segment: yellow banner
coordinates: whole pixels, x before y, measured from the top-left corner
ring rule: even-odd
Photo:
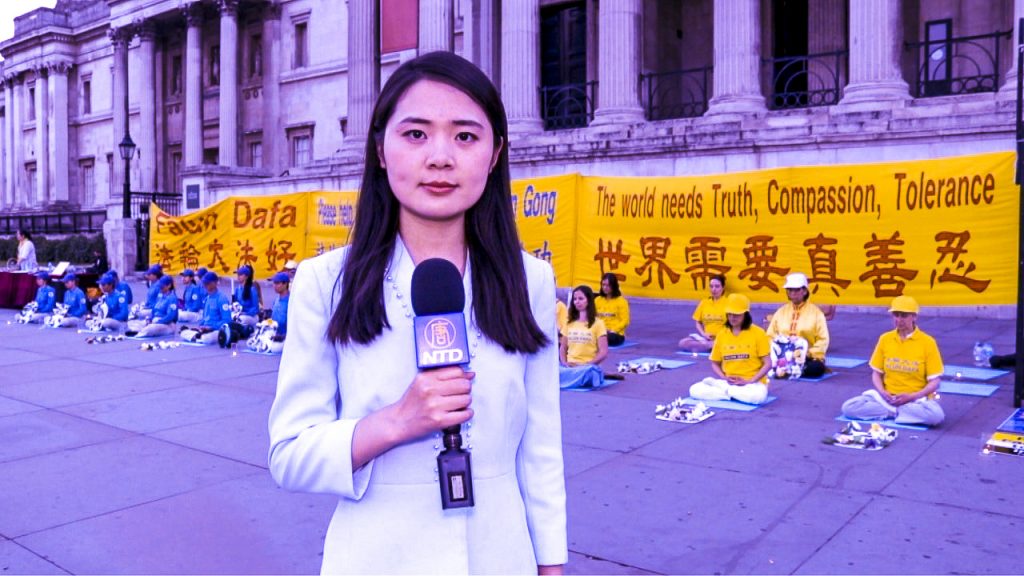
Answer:
[[[583,177],[578,200],[579,213],[574,282],[597,286],[602,272],[617,273],[624,293],[651,297],[696,299],[705,296],[708,277],[724,273],[728,291],[747,293],[754,301],[783,301],[784,275],[793,272],[807,273],[816,302],[851,304],[885,304],[895,295],[910,294],[926,305],[987,305],[1015,303],[1019,195],[1014,180],[1014,155],[1008,152],[965,157],[868,165],[789,168],[696,177],[654,178]]]
[[[519,180],[512,183],[512,204],[520,237],[524,250],[552,264],[559,286],[572,285],[574,254],[576,243],[576,194],[580,177],[576,174],[557,176]]]
[[[567,175],[514,180],[511,200],[524,249],[552,263],[559,285],[598,284],[602,273],[615,272],[626,295],[695,300],[707,294],[707,279],[716,274],[726,275],[728,291],[745,293],[758,302],[781,302],[785,274],[803,271],[809,278],[814,301],[847,304],[885,305],[894,295],[909,294],[925,305],[994,305],[1015,303],[1019,193],[1014,181],[1014,153],[994,153],[975,156],[879,164],[787,168],[694,177],[632,178]],[[355,215],[357,193],[323,191],[273,196],[235,197],[177,219],[151,206],[150,262],[159,262],[170,273],[203,266],[225,274],[246,263],[253,265],[258,278],[267,278],[289,259],[300,260],[346,244]]]

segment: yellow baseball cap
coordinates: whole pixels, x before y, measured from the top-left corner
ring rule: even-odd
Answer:
[[[728,314],[743,314],[750,311],[750,302],[748,298],[741,294],[734,293],[727,296],[725,311]]]
[[[909,296],[901,295],[903,296],[898,296],[893,299],[888,312],[898,312],[918,314],[919,312],[919,306],[915,299]]]

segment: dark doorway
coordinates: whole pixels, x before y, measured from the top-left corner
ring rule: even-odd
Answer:
[[[588,88],[586,74],[586,10],[584,1],[545,8],[541,12],[541,72],[542,114],[547,128],[552,129],[586,126],[589,120],[588,111],[592,110],[592,94]]]
[[[783,107],[807,106],[808,76],[807,72],[808,38],[808,0],[772,0],[773,38],[773,90],[777,104],[780,99],[787,104]]]

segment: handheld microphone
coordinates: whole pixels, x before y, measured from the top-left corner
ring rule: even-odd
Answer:
[[[417,365],[420,370],[467,364],[470,359],[465,318],[463,313],[465,296],[461,275],[455,265],[445,259],[433,258],[422,261],[414,270],[411,285],[411,299],[414,312],[414,330]],[[461,425],[444,428],[443,444],[445,449],[437,457],[439,480],[443,509],[474,507],[470,454],[462,448]]]

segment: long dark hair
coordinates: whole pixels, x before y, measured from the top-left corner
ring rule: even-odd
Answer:
[[[571,300],[572,304],[569,310],[569,322],[573,322],[579,320],[579,311],[575,305],[575,295],[577,291],[583,293],[587,299],[587,319],[588,327],[593,326],[597,314],[596,310],[595,297],[593,290],[588,285],[581,285],[573,290]]]
[[[242,294],[244,299],[251,300],[252,296],[253,284],[253,272],[243,272],[246,276],[245,282],[243,286]]]
[[[335,288],[340,285],[342,295],[328,326],[327,339],[342,345],[350,342],[368,344],[390,326],[385,309],[383,284],[398,232],[399,205],[389,185],[386,169],[382,168],[378,148],[383,146],[386,126],[400,98],[417,82],[428,80],[444,83],[463,92],[483,109],[493,129],[495,147],[500,147],[497,162],[489,175],[481,198],[465,214],[465,235],[472,266],[473,314],[482,333],[509,352],[534,353],[549,342],[531,314],[522,254],[510,201],[511,193],[506,114],[499,95],[490,81],[476,66],[449,52],[432,52],[409,61],[398,68],[384,86],[374,108],[365,150],[365,164],[350,245]]]
[[[608,298],[608,299],[621,297],[621,293],[618,280],[614,273],[608,273],[604,274],[601,278],[602,282],[607,280],[611,292],[610,296],[605,296],[603,288],[599,291],[599,296]]]

